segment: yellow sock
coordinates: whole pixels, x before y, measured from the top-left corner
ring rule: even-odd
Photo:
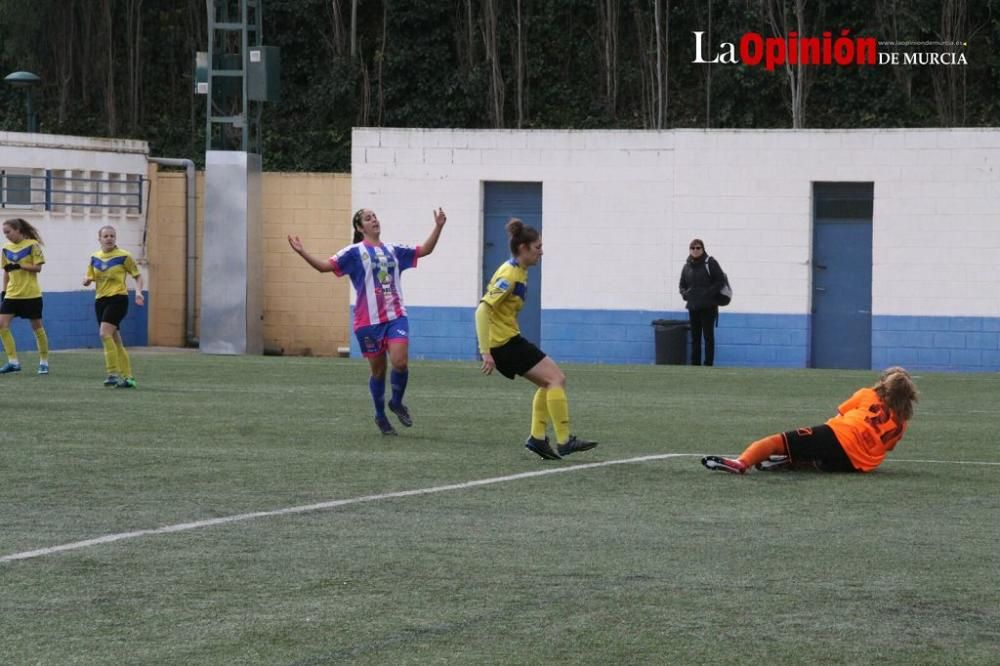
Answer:
[[[129,356],[123,344],[119,343],[116,340],[115,344],[117,348],[118,366],[121,372],[121,376],[124,378],[133,378]]]
[[[561,388],[553,388],[547,390],[547,403],[548,411],[552,421],[556,436],[557,443],[562,444],[569,440],[570,434],[570,427],[568,403],[565,390]]]
[[[0,340],[9,362],[14,363],[18,362],[16,348],[13,336],[9,328],[0,330]]]
[[[539,388],[534,395],[532,405],[531,437],[535,439],[541,440],[545,438],[547,425],[549,418],[549,414],[547,404],[547,389]]]
[[[36,338],[40,362],[48,362],[49,346],[47,335],[43,326],[33,330]]]
[[[104,351],[104,355],[107,373],[109,375],[118,375],[119,371],[118,366],[118,351],[113,337],[110,336],[101,338]]]

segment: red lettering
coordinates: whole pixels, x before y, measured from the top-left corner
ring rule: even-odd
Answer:
[[[763,57],[763,38],[759,33],[750,32],[744,34],[740,40],[740,55],[741,59],[745,64],[754,66],[759,64]],[[751,46],[755,49],[751,53]]]

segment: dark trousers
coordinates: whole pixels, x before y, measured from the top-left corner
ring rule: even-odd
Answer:
[[[714,365],[714,356],[715,350],[714,331],[717,319],[718,307],[713,307],[695,310],[689,310],[689,318],[692,342],[691,353],[691,365],[702,365],[701,344],[703,336],[705,344],[704,365],[709,366]]]

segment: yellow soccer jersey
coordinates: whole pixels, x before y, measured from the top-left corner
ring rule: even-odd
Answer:
[[[15,263],[21,265],[40,265],[45,263],[44,257],[41,246],[36,240],[26,238],[16,243],[6,243],[3,247],[0,267]],[[42,293],[38,280],[38,273],[21,270],[7,272],[8,280],[5,299],[28,299],[41,297]]]
[[[139,277],[140,271],[132,256],[126,251],[117,247],[109,252],[99,251],[92,255],[87,270],[87,278],[96,281],[96,298],[100,298],[118,295],[127,295],[126,275],[130,275],[134,278]]]
[[[511,258],[502,264],[496,271],[490,281],[486,292],[480,301],[490,306],[490,348],[498,347],[520,333],[517,317],[524,304],[527,286],[527,270]]]

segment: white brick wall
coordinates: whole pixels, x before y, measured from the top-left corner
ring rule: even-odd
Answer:
[[[146,215],[148,183],[143,184],[143,214],[128,214],[97,209],[57,209],[51,212],[11,208],[0,210],[0,219],[22,217],[38,229],[43,237],[46,264],[39,279],[44,293],[83,290],[82,282],[91,253],[99,249],[97,234],[100,227],[110,224],[117,229],[119,246],[132,253],[137,260],[143,255],[141,245]],[[79,175],[104,178],[108,174],[129,174],[146,176],[148,147],[145,141],[103,139],[55,135],[0,132],[0,168],[49,169],[75,172]],[[142,267],[145,281],[149,284],[148,267]]]
[[[684,308],[675,286],[691,238],[699,236],[732,276],[738,295],[731,311],[800,314],[810,311],[809,266],[812,237],[812,183],[818,181],[873,181],[875,185],[873,232],[873,310],[875,314],[998,316],[1000,308],[1000,129],[910,130],[564,131],[356,129],[353,136],[352,196],[355,206],[375,208],[383,221],[386,241],[420,243],[431,229],[431,208],[444,206],[450,219],[438,248],[406,280],[407,301],[413,305],[470,306],[477,302],[481,281],[482,182],[489,181],[539,181],[543,183],[543,307],[672,310]]]

